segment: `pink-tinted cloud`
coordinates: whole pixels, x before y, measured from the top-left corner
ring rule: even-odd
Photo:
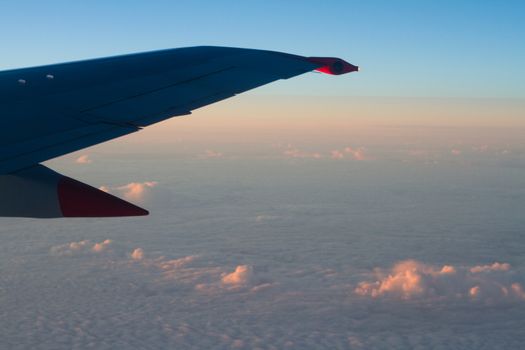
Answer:
[[[107,239],[103,241],[98,243],[93,243],[89,240],[77,241],[51,247],[50,252],[52,255],[61,256],[71,256],[79,254],[94,253],[100,253],[104,252],[109,251],[112,243],[112,240]]]
[[[135,261],[140,261],[144,259],[144,252],[142,248],[138,248],[134,249],[130,256],[131,256],[131,259]]]
[[[510,265],[506,263],[496,263],[489,265],[483,265],[471,267],[456,267],[449,265],[440,267],[429,265],[413,260],[406,260],[398,263],[388,270],[376,269],[374,273],[374,280],[360,282],[354,290],[357,295],[366,296],[373,298],[388,297],[406,300],[413,299],[452,298],[450,299],[466,298],[472,300],[494,302],[501,300],[514,300],[525,301],[525,296],[522,285],[514,280]]]
[[[108,250],[109,247],[112,243],[112,241],[108,239],[107,239],[104,241],[99,243],[95,243],[92,248],[91,248],[93,252],[98,252],[96,253],[102,252]]]
[[[525,293],[524,289],[522,285],[518,283],[514,283],[511,285],[511,289],[513,293],[521,299],[525,300]]]
[[[289,158],[316,159],[329,158],[337,160],[347,159],[360,161],[370,159],[366,154],[365,148],[361,147],[353,148],[349,146],[342,149],[334,149],[327,153],[325,152],[316,151],[314,152],[308,152],[300,149],[289,144],[286,149],[283,151],[283,155]]]
[[[163,258],[158,259],[155,261],[157,266],[161,269],[167,271],[169,271],[184,267],[196,260],[198,257],[194,255],[189,255],[191,256],[181,257],[183,258],[173,259],[167,260]]]
[[[123,192],[124,197],[129,200],[133,200],[138,201],[143,200],[145,195],[151,188],[155,187],[159,183],[152,181],[146,182],[136,182],[130,183],[126,185],[118,187],[116,189]]]
[[[253,274],[253,270],[251,266],[247,265],[239,265],[233,272],[223,275],[221,282],[225,285],[235,286],[242,285],[246,285],[251,279]]]
[[[367,157],[365,153],[365,149],[362,147],[354,148],[350,147],[346,147],[344,150],[345,154],[349,156],[354,160],[362,161],[363,160],[367,160],[368,157]]]
[[[121,186],[114,187],[102,186],[98,188],[104,192],[111,193],[123,197],[127,200],[135,202],[142,202],[146,200],[150,194],[151,190],[158,185],[158,182],[152,181],[148,181],[144,182],[134,182]]]
[[[288,145],[288,147],[284,150],[283,155],[289,158],[300,158],[305,159],[309,158],[314,159],[319,159],[323,158],[323,155],[319,152],[308,152],[304,151],[292,146],[293,145]]]
[[[75,159],[75,163],[80,164],[91,164],[92,162],[92,161],[89,156],[90,155],[84,154],[86,155],[82,155]]]
[[[509,263],[502,263],[496,262],[490,265],[480,265],[470,268],[470,272],[475,273],[487,272],[494,271],[509,271],[511,267]]]

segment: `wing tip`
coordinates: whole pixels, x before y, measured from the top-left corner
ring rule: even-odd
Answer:
[[[332,75],[340,75],[348,73],[355,72],[359,71],[359,67],[355,65],[349,63],[342,59],[333,57],[306,57],[307,61],[308,61],[319,66],[314,70],[324,73]]]

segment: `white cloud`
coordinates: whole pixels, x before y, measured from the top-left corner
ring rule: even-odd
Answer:
[[[91,164],[92,162],[92,161],[89,156],[90,155],[84,154],[86,155],[82,155],[75,159],[75,163],[80,164]]]
[[[136,248],[131,254],[131,259],[136,261],[140,261],[144,259],[144,252],[142,248]]]
[[[184,267],[197,259],[197,256],[191,255],[192,256],[188,256],[176,259],[166,260],[163,258],[157,259],[155,262],[157,266],[161,269],[166,271],[170,271],[178,269]]]
[[[511,267],[509,263],[502,263],[496,262],[491,265],[480,265],[470,268],[470,272],[475,273],[487,272],[494,271],[509,271]]]
[[[144,182],[135,182],[129,183],[125,185],[114,187],[104,186],[100,186],[99,189],[105,192],[117,195],[129,201],[141,203],[147,200],[151,194],[151,190],[157,186],[159,182],[153,181],[148,181]]]
[[[124,198],[134,201],[142,201],[150,189],[156,186],[159,183],[152,181],[146,182],[135,182],[122,186],[116,188],[116,190],[122,191]]]
[[[106,251],[109,247],[111,245],[112,241],[108,239],[107,239],[104,241],[99,243],[95,243],[91,249],[94,252],[101,252]]]
[[[371,281],[361,281],[354,290],[357,295],[368,296],[373,298],[388,297],[407,300],[412,299],[467,299],[488,301],[493,302],[501,300],[525,300],[525,296],[521,284],[514,280],[510,265],[506,263],[495,263],[491,265],[475,266],[470,268],[466,267],[456,267],[448,265],[440,267],[429,265],[413,260],[406,260],[398,263],[389,270],[376,269],[374,273],[375,279]]]
[[[71,256],[79,254],[85,254],[90,252],[95,253],[101,253],[109,250],[110,245],[113,243],[111,240],[107,239],[98,243],[94,243],[88,240],[85,240],[76,242],[72,242],[64,244],[51,247],[50,252],[52,255],[61,256]]]
[[[223,275],[221,281],[224,285],[237,286],[241,285],[245,285],[250,282],[253,274],[253,268],[248,265],[239,265],[233,272]]]
[[[220,267],[207,271],[212,273],[208,274],[209,279],[208,282],[202,282],[195,285],[195,289],[200,292],[216,295],[233,291],[241,291],[255,293],[268,289],[274,286],[274,283],[259,280],[255,278],[253,267],[249,265],[239,265],[232,271],[226,271],[225,268]]]

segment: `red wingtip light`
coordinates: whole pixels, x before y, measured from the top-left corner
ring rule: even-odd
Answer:
[[[59,181],[57,190],[61,210],[64,217],[112,217],[135,216],[144,216],[149,214],[148,211],[105,192],[67,177],[62,177]]]
[[[359,67],[351,64],[343,60],[338,58],[328,57],[308,57],[307,60],[312,63],[319,65],[319,66],[316,70],[324,73],[334,75],[339,75],[359,71]]]

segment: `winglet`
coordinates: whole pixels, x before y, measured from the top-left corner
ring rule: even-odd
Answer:
[[[134,216],[144,216],[149,214],[148,211],[125,201],[105,192],[65,176],[63,176],[59,181],[57,189],[60,208],[64,217],[111,217]]]
[[[312,63],[319,65],[319,66],[316,70],[324,73],[334,75],[339,75],[359,71],[359,67],[351,64],[341,59],[332,57],[307,57],[307,60]]]

